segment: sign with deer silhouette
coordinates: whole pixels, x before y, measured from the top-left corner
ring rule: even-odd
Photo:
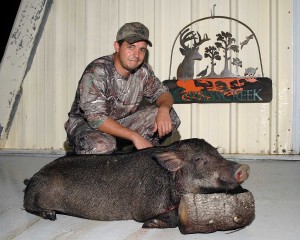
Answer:
[[[197,20],[188,25],[179,32],[174,42],[171,55],[169,79],[164,81],[164,84],[169,87],[174,99],[174,103],[224,103],[235,102],[239,103],[268,102],[272,101],[272,82],[270,78],[264,77],[259,44],[255,34],[247,25],[233,18],[221,16],[215,16]],[[244,31],[244,36],[238,36],[243,40],[239,41],[228,31],[222,31],[210,36],[206,33],[202,34],[192,29],[191,25],[201,21],[211,19],[226,19],[230,21],[234,21],[244,26],[248,32]],[[182,56],[182,60],[177,67],[176,76],[170,79],[173,49],[178,38],[180,46],[179,50]],[[257,57],[255,62],[248,61],[247,57],[253,59],[253,55],[255,51],[252,47],[255,47]],[[248,64],[253,64],[244,67],[243,59]],[[253,44],[248,48],[249,42]],[[196,72],[196,67],[201,70]]]

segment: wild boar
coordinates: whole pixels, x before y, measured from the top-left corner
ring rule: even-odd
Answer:
[[[51,220],[56,220],[56,213],[60,213],[90,219],[107,221],[114,220],[126,220],[133,219],[139,222],[143,222],[143,228],[161,228],[176,227],[178,223],[178,206],[182,195],[190,193],[213,193],[221,191],[229,191],[240,186],[249,176],[249,166],[224,159],[215,148],[204,140],[197,138],[178,141],[168,146],[159,146],[127,153],[100,155],[74,155],[61,157],[46,165],[29,180],[25,189],[24,206],[27,211]]]

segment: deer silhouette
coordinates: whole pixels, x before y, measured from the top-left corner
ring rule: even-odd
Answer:
[[[203,43],[210,40],[207,35],[208,34],[204,34],[203,39],[201,37],[198,31],[197,30],[197,34],[195,31],[191,31],[189,30],[191,29],[187,28],[180,34],[180,44],[181,46],[180,51],[184,57],[183,61],[180,63],[177,69],[177,79],[192,79],[194,75],[194,61],[197,60],[201,60],[202,56],[199,52],[199,46]],[[192,46],[186,45],[186,41],[194,40]]]

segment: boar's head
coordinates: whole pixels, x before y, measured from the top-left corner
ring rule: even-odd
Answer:
[[[236,162],[228,160],[222,157],[216,149],[204,140],[194,138],[196,139],[189,139],[180,141],[171,145],[163,151],[155,153],[154,156],[158,163],[169,171],[173,173],[177,190],[179,190],[181,194],[192,193],[211,193],[231,190],[238,187],[248,178],[250,171],[249,166],[245,164],[240,164]]]

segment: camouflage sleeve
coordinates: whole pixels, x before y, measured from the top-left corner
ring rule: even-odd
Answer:
[[[151,66],[147,64],[146,67],[146,68],[148,72],[148,77],[146,81],[144,92],[144,97],[145,95],[146,99],[152,103],[155,102],[162,93],[169,91],[168,87],[167,87],[164,85],[162,83],[155,75],[153,70],[152,70]]]
[[[90,127],[94,129],[98,129],[101,124],[108,118],[107,113],[106,102],[107,98],[105,94],[106,84],[105,78],[105,74],[98,73],[94,72],[88,72],[83,75],[80,88],[81,95],[80,102],[80,108],[84,111],[84,115]]]

